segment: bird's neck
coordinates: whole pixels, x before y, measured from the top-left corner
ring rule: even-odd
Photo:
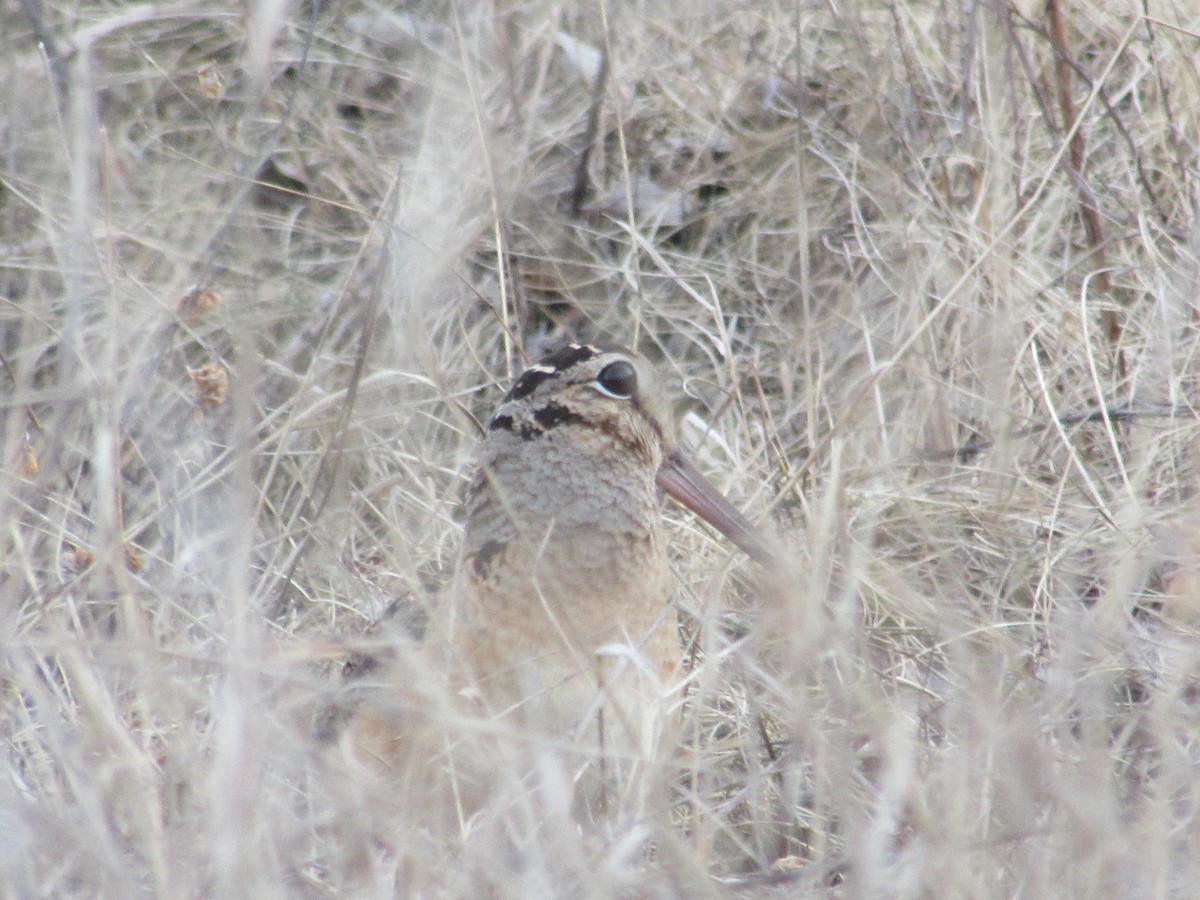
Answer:
[[[632,538],[661,530],[661,508],[652,472],[617,455],[587,455],[575,448],[546,441],[521,453],[510,452],[485,458],[468,502],[467,542],[477,544],[487,540],[516,539],[553,543],[592,539],[599,543],[622,537]]]

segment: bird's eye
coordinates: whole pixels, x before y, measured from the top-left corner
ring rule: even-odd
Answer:
[[[637,372],[633,364],[626,360],[617,360],[605,366],[599,373],[594,383],[598,391],[607,396],[617,399],[627,399],[633,396],[637,389]]]

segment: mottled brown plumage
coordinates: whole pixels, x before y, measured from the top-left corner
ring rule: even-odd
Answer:
[[[661,492],[665,490],[758,558],[769,555],[761,537],[677,451],[668,408],[650,363],[630,351],[572,344],[522,373],[489,421],[466,502],[465,536],[459,566],[430,634],[429,649],[446,667],[453,691],[493,722],[511,724],[515,740],[563,749],[572,769],[601,762],[621,772],[652,756],[664,731],[670,731],[679,699],[681,653],[662,523]],[[379,739],[379,723],[366,717],[356,729],[367,754],[381,758],[404,737]]]
[[[648,754],[672,687],[678,683],[680,655],[675,613],[668,603],[670,583],[656,477],[668,440],[666,411],[647,362],[631,354],[572,345],[522,375],[490,421],[467,502],[467,523],[461,565],[449,602],[448,634],[451,646],[469,648],[466,661],[473,684],[493,714],[508,715],[539,732],[566,736],[609,754]]]

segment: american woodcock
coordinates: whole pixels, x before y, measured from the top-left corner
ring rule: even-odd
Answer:
[[[515,382],[488,423],[466,500],[465,537],[457,573],[429,636],[435,653],[444,654],[455,690],[481,704],[487,716],[512,723],[521,740],[575,748],[589,761],[646,759],[670,715],[681,679],[681,649],[664,536],[661,493],[670,495],[762,562],[772,557],[765,538],[697,471],[676,446],[667,402],[648,360],[628,350],[571,344],[526,370]],[[367,737],[367,753],[378,756],[378,739]],[[379,730],[364,723],[364,733]]]

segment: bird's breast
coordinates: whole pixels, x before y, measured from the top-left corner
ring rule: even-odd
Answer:
[[[535,724],[538,731],[563,735],[594,718],[596,708],[605,707],[626,723],[624,744],[635,747],[643,741],[647,724],[640,720],[654,710],[673,685],[681,667],[676,615],[669,602],[670,579],[661,532],[656,527],[635,533],[554,535],[549,530],[541,541],[532,535],[481,543],[465,556],[453,589],[450,645],[462,652],[455,665],[493,714],[514,715]]]

